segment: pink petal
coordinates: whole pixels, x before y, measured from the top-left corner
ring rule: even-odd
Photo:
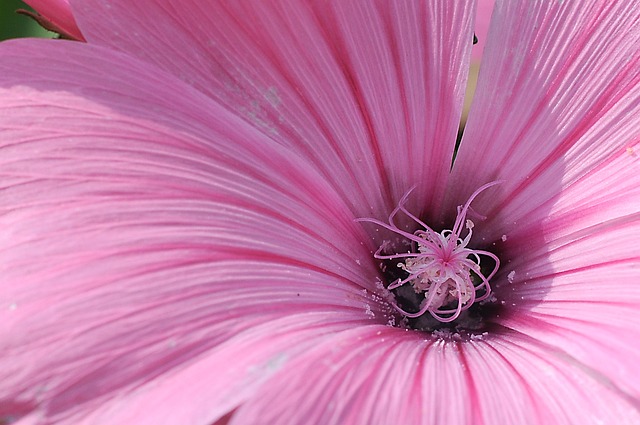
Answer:
[[[463,342],[452,335],[449,341],[423,339],[423,334],[374,325],[351,330],[334,336],[288,365],[261,388],[251,402],[241,406],[232,418],[231,425],[247,425],[268,423],[291,424],[315,423],[322,424],[450,424],[455,425],[482,424],[501,425],[524,424],[581,424],[618,423],[632,425],[640,419],[640,414],[632,401],[596,374],[563,354],[519,335],[477,337]]]
[[[309,314],[293,315],[255,327],[239,333],[208,352],[176,367],[171,371],[129,392],[124,392],[109,400],[96,402],[89,406],[71,407],[64,418],[57,421],[59,425],[130,424],[153,425],[161,423],[178,424],[211,424],[252,396],[275,374],[284,368],[299,355],[321,343],[330,335],[358,325],[357,315]]]
[[[496,279],[496,294],[505,307],[497,323],[548,345],[534,357],[549,361],[559,359],[571,366],[563,384],[546,384],[547,376],[535,384],[540,389],[528,395],[530,384],[505,383],[507,395],[520,393],[524,399],[537,399],[549,389],[558,391],[541,403],[566,398],[578,406],[571,415],[562,415],[552,406],[529,406],[514,402],[503,408],[494,401],[504,399],[495,386],[500,373],[484,377],[487,399],[479,401],[493,412],[514,414],[506,423],[522,423],[531,420],[532,412],[549,412],[548,417],[539,417],[538,423],[551,423],[550,417],[565,423],[637,423],[636,399],[640,394],[637,360],[640,353],[638,323],[640,248],[636,241],[640,228],[640,180],[638,169],[640,91],[638,9],[626,2],[551,3],[499,2],[474,104],[450,184],[452,205],[462,202],[468,194],[487,181],[501,179],[502,194],[479,197],[475,209],[489,217],[476,234],[501,252],[502,268]],[[494,366],[497,358],[509,356],[510,348],[500,345],[486,363]],[[535,362],[523,357],[522,368],[534,368]],[[575,394],[576,382],[585,389],[586,394]],[[529,381],[536,373],[524,374],[520,381]],[[493,415],[485,423],[501,423]],[[543,364],[537,370],[549,370]]]
[[[570,233],[557,236],[549,241],[546,247],[547,253],[539,249],[536,255],[525,256],[526,265],[514,264],[515,278],[511,289],[500,290],[511,313],[502,320],[502,324],[546,343],[579,362],[606,379],[622,391],[635,397],[640,397],[640,371],[637,366],[637,360],[640,355],[640,331],[637,325],[640,321],[640,289],[637,285],[640,267],[640,251],[637,246],[637,236],[640,231],[640,213],[617,218]],[[640,198],[636,196],[634,205],[638,205]]]
[[[25,0],[25,2],[56,27],[55,30],[59,29],[61,34],[68,36],[70,38],[78,40],[84,40],[84,39],[76,23],[68,0]]]
[[[450,181],[451,205],[457,205],[482,184],[494,180],[503,180],[500,194],[479,198],[474,207],[489,217],[482,234],[488,240],[499,238],[509,231],[537,225],[547,216],[552,205],[567,195],[566,188],[585,175],[595,173],[600,165],[635,145],[640,137],[640,121],[634,118],[640,113],[640,52],[637,48],[640,42],[640,11],[634,3],[624,1],[602,2],[596,0],[584,2],[497,2],[474,103]]]
[[[576,162],[571,168],[590,168],[587,173],[566,174],[561,196],[554,202],[538,207],[548,210],[546,218],[537,226],[524,226],[509,233],[502,249],[506,254],[495,291],[505,303],[508,314],[502,315],[501,324],[549,344],[604,377],[623,392],[640,397],[640,371],[637,366],[640,332],[636,324],[640,322],[640,288],[637,283],[640,275],[640,247],[636,241],[640,230],[640,183],[637,170],[640,163],[637,155],[621,147],[605,156],[594,148],[580,163]],[[612,133],[627,125],[632,126],[630,117],[611,127]],[[506,276],[513,272],[511,284]]]
[[[465,367],[468,372],[468,385],[473,388],[474,397],[467,401],[470,409],[474,409],[479,417],[470,423],[498,425],[525,424],[563,425],[568,424],[582,425],[617,424],[631,425],[640,422],[640,414],[637,403],[597,373],[555,348],[545,346],[544,342],[535,341],[521,335],[505,333],[502,337],[491,337],[466,344],[461,349]]]
[[[473,415],[466,402],[470,397],[464,370],[454,346],[422,339],[421,334],[383,326],[370,326],[350,330],[328,340],[289,365],[263,386],[251,402],[242,406],[232,418],[231,424],[246,425],[270,423],[295,424],[311,423],[316,424],[468,424]]]
[[[353,321],[355,316],[365,323],[387,323],[382,300],[371,297],[379,273],[370,256],[370,247],[359,243],[367,238],[341,200],[307,164],[181,81],[127,56],[77,42],[21,40],[0,45],[0,129],[0,168],[3,201],[0,212],[0,337],[3,342],[0,373],[0,414],[7,416],[36,408],[49,419],[95,410],[95,405],[117,398],[208,354],[240,332],[295,314],[314,313],[334,316],[329,322]],[[205,411],[213,418],[222,414],[220,404]]]
[[[491,16],[495,2],[495,0],[478,0],[478,4],[475,23],[474,32],[478,40],[477,44],[475,44],[472,50],[472,61],[479,63],[483,54],[486,42]]]
[[[351,206],[355,215],[385,217],[404,193],[414,184],[420,185],[415,197],[416,204],[435,210],[443,194],[442,183],[448,173],[463,100],[472,36],[473,2],[302,1],[216,2],[203,7],[196,2],[112,1],[88,0],[71,3],[88,40],[126,51],[171,72],[224,105],[277,141],[311,162]]]

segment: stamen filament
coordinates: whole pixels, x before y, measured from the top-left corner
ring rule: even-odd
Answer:
[[[390,254],[382,254],[388,247],[385,241],[374,254],[374,258],[382,260],[404,259],[397,265],[407,273],[407,277],[398,279],[389,285],[387,289],[394,290],[408,283],[412,285],[415,292],[423,294],[424,298],[417,312],[409,312],[395,303],[391,303],[400,313],[409,318],[417,318],[428,312],[440,322],[447,323],[456,320],[462,312],[470,308],[474,303],[488,299],[492,290],[489,282],[497,272],[500,262],[496,255],[487,251],[468,248],[472,238],[474,224],[467,216],[468,212],[479,217],[483,217],[471,209],[471,204],[483,191],[500,183],[498,180],[483,185],[473,193],[464,205],[457,207],[457,215],[452,229],[447,229],[438,233],[417,217],[406,209],[405,205],[409,196],[415,187],[406,192],[388,218],[388,224],[374,218],[362,218],[355,221],[372,223],[406,238],[412,242],[415,252],[409,252]],[[422,228],[412,233],[399,229],[394,222],[400,211]],[[485,276],[482,271],[481,264],[482,257],[488,257],[495,263],[491,272]],[[462,236],[463,228],[467,228],[467,235]],[[479,296],[477,291],[483,291]]]

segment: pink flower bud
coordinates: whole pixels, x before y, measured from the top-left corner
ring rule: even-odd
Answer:
[[[68,0],[26,0],[25,2],[37,11],[39,15],[32,16],[37,19],[40,24],[47,29],[58,33],[67,38],[84,41],[84,37],[77,25]]]

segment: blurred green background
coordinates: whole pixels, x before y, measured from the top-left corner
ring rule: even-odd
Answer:
[[[52,37],[54,34],[43,29],[32,19],[26,16],[15,13],[16,9],[22,9],[33,10],[21,1],[17,0],[0,0],[0,40],[23,37]]]

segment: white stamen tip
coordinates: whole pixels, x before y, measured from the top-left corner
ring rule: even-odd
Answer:
[[[388,286],[388,290],[393,290],[407,283],[411,285],[416,293],[424,295],[418,313],[407,312],[394,303],[394,307],[406,317],[415,318],[428,312],[436,319],[442,322],[451,322],[476,302],[487,299],[492,295],[489,281],[497,272],[500,261],[494,254],[486,251],[468,248],[473,232],[474,223],[466,217],[472,201],[483,191],[499,183],[493,182],[483,186],[473,193],[465,205],[457,208],[458,214],[451,230],[447,229],[439,233],[435,231],[406,209],[404,205],[411,190],[405,194],[389,217],[389,224],[373,219],[359,219],[359,221],[369,221],[404,237],[414,245],[414,251],[385,255],[381,253],[389,247],[383,243],[373,257],[384,260],[404,259],[397,265],[409,275],[405,278],[397,280]],[[402,230],[395,225],[394,218],[400,211],[424,228],[411,233]],[[495,264],[492,271],[486,276],[481,267],[481,257],[489,257]],[[468,233],[462,238],[463,222]]]

